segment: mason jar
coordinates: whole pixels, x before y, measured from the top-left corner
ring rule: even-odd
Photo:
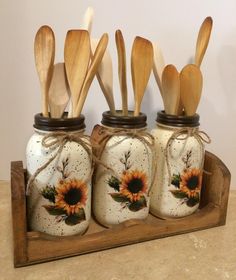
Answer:
[[[92,165],[91,148],[89,138],[84,135],[85,124],[84,123],[84,115],[77,118],[68,118],[66,117],[58,119],[42,117],[42,114],[35,115],[34,132],[27,145],[26,152],[26,163],[28,179],[27,192],[27,212],[30,230],[44,232],[53,235],[64,236],[84,233],[88,227],[91,213],[91,179]]]
[[[107,227],[118,224],[130,219],[144,219],[148,216],[150,199],[149,194],[153,176],[152,163],[153,163],[152,150],[154,143],[154,138],[146,131],[146,115],[142,113],[138,116],[133,116],[133,112],[129,112],[128,116],[122,116],[122,111],[117,111],[116,115],[112,115],[109,111],[103,113],[102,118],[101,125],[96,125],[91,135],[91,139],[97,161],[93,181],[93,212],[96,219],[99,223]]]
[[[168,115],[162,111],[157,113],[157,126],[151,132],[155,139],[155,143],[157,164],[157,170],[151,194],[150,211],[153,215],[163,218],[175,218],[187,216],[195,212],[199,206],[201,192],[204,157],[204,142],[211,142],[206,133],[199,131],[199,115],[187,116],[180,116]]]

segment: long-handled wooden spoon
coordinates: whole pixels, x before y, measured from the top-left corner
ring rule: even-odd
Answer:
[[[180,83],[179,74],[175,66],[173,65],[167,65],[164,69],[162,75],[162,79],[163,99],[165,111],[168,114],[175,115],[179,114],[178,113],[180,98]]]
[[[188,117],[195,114],[201,97],[202,87],[203,82],[202,75],[200,69],[196,65],[190,64],[185,66],[182,70],[180,74],[180,87],[181,99],[184,107],[185,113]]]
[[[83,85],[80,96],[79,101],[76,108],[75,116],[79,116],[81,113],[85,100],[87,96],[88,91],[93,79],[96,74],[97,71],[100,63],[101,63],[103,56],[107,47],[108,41],[108,34],[105,33],[101,38],[98,44],[92,59],[90,66]]]
[[[211,17],[207,17],[203,22],[201,26],[199,31],[196,45],[195,58],[195,64],[199,67],[200,67],[209,42],[210,37],[213,23],[213,21]]]
[[[70,88],[71,93],[72,109],[72,114],[68,117],[75,117],[76,106],[78,102],[80,93],[86,76],[91,54],[90,45],[90,41],[89,34],[87,30],[68,30],[65,42],[64,56],[66,72],[68,81]]]
[[[51,84],[49,90],[49,100],[50,116],[54,118],[61,118],[67,105],[69,100],[69,88],[66,76],[65,69],[65,64],[63,63],[58,63],[54,65],[54,67],[53,74]]]
[[[125,44],[123,36],[121,31],[119,30],[117,30],[115,34],[116,43],[118,55],[118,70],[120,86],[122,98],[122,107],[123,115],[126,116],[128,115],[128,110],[127,91],[126,71],[126,57]]]
[[[49,26],[42,26],[38,31],[35,37],[34,46],[34,51],[36,68],[38,73],[40,84],[42,96],[42,113],[44,117],[49,117],[48,110],[48,93],[52,77],[55,53],[55,39],[54,34],[52,30]]]
[[[93,21],[94,13],[94,9],[92,7],[88,7],[84,15],[82,27],[82,29],[88,30],[89,34],[91,34],[92,25]]]
[[[153,67],[153,50],[152,43],[149,41],[143,38],[137,36],[134,41],[132,48],[131,57],[131,63],[132,81],[135,97],[135,105],[134,116],[139,116],[141,104],[145,91],[150,75],[151,71]]]
[[[162,82],[161,84],[162,77],[162,73],[165,66],[164,58],[161,50],[157,43],[153,43],[154,61],[153,66],[153,70],[154,76],[156,80],[159,90],[162,96]]]
[[[115,115],[116,113],[115,109],[115,105],[113,93],[113,72],[112,61],[110,53],[108,49],[106,49],[106,50],[103,57],[101,62],[97,70],[96,76],[103,93],[105,97],[112,115]],[[94,39],[91,40],[92,53],[94,53],[98,45],[98,40]]]

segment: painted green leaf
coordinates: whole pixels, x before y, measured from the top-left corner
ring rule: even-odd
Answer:
[[[112,175],[108,181],[108,185],[112,188],[118,191],[119,191],[120,181],[115,177],[113,176]]]
[[[43,206],[47,211],[50,215],[54,215],[56,216],[66,214],[66,211],[65,210],[61,208],[57,208],[56,206],[50,205],[43,205]]]
[[[171,179],[171,184],[178,188],[179,188],[180,182],[181,179],[180,174],[173,174],[173,175]]]
[[[41,192],[42,196],[46,199],[47,199],[51,202],[55,203],[55,197],[57,193],[55,187],[53,186],[54,187],[48,186],[46,186]]]
[[[70,226],[72,226],[80,223],[81,222],[86,220],[85,212],[83,208],[81,208],[78,213],[73,214],[69,216],[65,219],[65,223]]]
[[[146,199],[143,195],[139,200],[134,202],[130,203],[128,207],[130,211],[135,212],[136,212],[148,206],[147,205]]]
[[[117,202],[121,202],[120,203],[124,202],[128,202],[130,201],[128,197],[123,195],[119,193],[110,193],[111,197]]]
[[[188,197],[187,194],[179,190],[170,190],[170,191],[173,195],[175,197],[181,199]]]
[[[199,203],[199,199],[200,201],[199,196],[199,194],[197,197],[193,197],[189,198],[187,202],[186,201],[187,206],[192,207]]]

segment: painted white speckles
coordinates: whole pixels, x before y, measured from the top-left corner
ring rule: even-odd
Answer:
[[[153,129],[151,132],[155,139],[155,143],[157,158],[157,169],[155,183],[151,191],[150,213],[163,218],[176,218],[186,216],[191,214],[197,210],[199,206],[199,202],[193,202],[192,206],[187,205],[188,197],[178,198],[173,195],[173,191],[180,191],[172,182],[169,186],[169,179],[165,153],[166,146],[169,139],[175,130],[175,128],[161,125],[162,126],[157,125],[157,128]],[[169,152],[169,159],[171,176],[178,175],[178,180],[180,183],[180,176],[184,174],[183,172],[192,169],[200,170],[201,168],[203,154],[204,152],[196,138],[191,136],[187,138],[182,135],[181,136],[184,140],[175,139],[172,143]],[[186,163],[183,158],[189,156],[188,162]],[[188,169],[185,165],[189,165]]]
[[[101,161],[111,168],[114,172],[108,170],[101,165],[98,165],[95,177],[95,182],[93,186],[93,211],[98,222],[106,226],[117,224],[130,219],[144,219],[148,216],[149,208],[149,200],[148,192],[151,182],[152,170],[151,166],[152,162],[152,153],[149,147],[136,138],[134,136],[133,138],[124,136],[113,136],[107,143],[104,149],[101,157]],[[133,177],[136,170],[139,175],[145,173],[147,188],[138,198],[142,197],[137,204],[132,204],[121,191],[121,181],[125,174],[131,174],[129,178]],[[118,190],[113,187],[108,183],[112,176],[120,181],[117,186]],[[121,201],[115,200],[112,195],[117,195],[121,193]],[[135,206],[135,212],[131,205]],[[138,203],[142,203],[139,206]]]
[[[30,227],[33,230],[44,232],[53,235],[63,236],[67,235],[82,234],[88,227],[91,214],[91,186],[90,179],[87,183],[87,180],[91,173],[91,164],[89,156],[83,147],[74,142],[67,142],[63,148],[61,155],[54,160],[38,175],[33,184],[28,201],[27,207]],[[64,223],[69,214],[65,213],[49,214],[45,207],[54,207],[55,205],[52,199],[45,198],[42,194],[46,186],[49,186],[51,191],[55,186],[57,189],[62,179],[64,183],[72,180],[85,182],[86,186],[86,197],[85,202],[83,205],[84,216],[79,223],[75,223],[73,220],[71,225]],[[35,132],[28,142],[26,153],[26,163],[28,176],[33,175],[37,169],[44,165],[48,160],[54,156],[58,149],[44,148],[41,144],[43,137],[48,133],[43,131],[35,130]],[[66,167],[63,170],[63,162]],[[54,193],[54,198],[56,197]]]

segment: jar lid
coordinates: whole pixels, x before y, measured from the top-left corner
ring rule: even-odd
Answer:
[[[135,112],[131,111],[128,111],[128,116],[123,116],[122,114],[122,110],[116,110],[116,115],[112,115],[110,111],[105,111],[102,115],[102,119],[101,123],[106,126],[117,128],[134,129],[143,128],[147,126],[146,120],[148,119],[144,113],[140,113],[139,116],[134,116],[133,113]]]
[[[80,130],[85,128],[85,124],[84,122],[85,118],[82,114],[78,117],[74,118],[69,118],[67,117],[68,113],[64,113],[62,118],[53,118],[45,117],[40,113],[35,115],[34,120],[34,128],[45,131],[57,131],[61,130],[66,131],[71,131]]]
[[[166,114],[164,111],[160,111],[157,113],[157,117],[156,119],[157,123],[158,123],[169,126],[182,127],[196,127],[200,125],[199,120],[200,118],[198,114],[194,114],[193,116],[179,116]]]

